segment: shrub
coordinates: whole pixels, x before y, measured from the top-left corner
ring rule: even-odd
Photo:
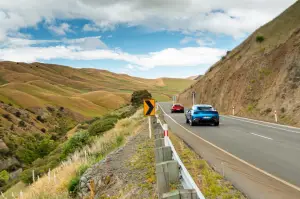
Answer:
[[[283,107],[280,109],[282,114],[283,113],[285,112],[285,108]]]
[[[88,165],[81,165],[78,169],[75,177],[72,178],[68,184],[68,191],[70,195],[71,196],[75,197],[76,196],[79,189],[79,186],[80,178],[89,167]]]
[[[53,107],[47,106],[47,110],[50,112],[54,112],[55,110]]]
[[[21,127],[26,127],[26,123],[22,120],[20,122],[19,120],[18,126]]]
[[[264,36],[260,35],[259,35],[257,36],[256,37],[256,42],[261,43],[265,40]]]
[[[222,58],[220,59],[225,60],[226,58],[226,56],[222,56]]]
[[[116,141],[118,147],[119,146],[123,143],[124,139],[124,138],[125,137],[120,135],[116,137]]]
[[[94,136],[95,135],[102,135],[102,133],[109,130],[113,128],[118,119],[118,116],[112,115],[111,116],[107,116],[100,120],[96,121],[90,126],[88,132],[89,130],[90,135]]]
[[[46,129],[44,127],[43,129],[42,127],[41,132],[46,133]]]
[[[3,114],[2,116],[9,121],[12,121],[12,119],[10,115],[8,114]]]
[[[77,194],[78,189],[79,187],[80,177],[76,176],[73,178],[72,178],[68,184],[68,191],[71,196],[76,196]]]
[[[73,153],[77,150],[82,148],[84,146],[90,142],[90,140],[89,133],[86,131],[80,131],[76,133],[64,144],[62,152],[62,158],[66,158],[69,154]]]
[[[64,107],[60,107],[59,109],[61,112],[64,111]]]
[[[10,177],[9,178],[9,173],[5,170],[4,170],[0,172],[0,185],[2,185],[2,186],[6,184],[8,181]]]
[[[125,111],[122,113],[121,112],[120,118],[126,118],[131,116],[136,112],[136,108],[134,107],[130,107],[130,109]]]
[[[16,151],[16,155],[20,160],[26,164],[30,164],[35,160],[38,158],[42,158],[49,154],[51,151],[55,149],[57,145],[54,140],[50,139],[50,137],[48,136],[41,136],[37,134],[33,136],[31,135],[26,136],[23,141],[17,149]]]
[[[13,106],[13,104],[11,103],[7,104],[10,106]]]
[[[38,115],[36,118],[37,120],[43,123],[46,121],[41,117],[43,116]]]
[[[133,106],[137,107],[143,104],[143,100],[145,99],[149,99],[153,97],[152,96],[147,90],[140,90],[138,91],[134,91],[131,98],[131,102]]]
[[[21,112],[17,111],[15,114],[16,117],[20,118],[21,116]]]

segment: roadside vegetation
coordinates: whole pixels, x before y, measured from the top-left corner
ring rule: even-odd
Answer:
[[[23,197],[25,199],[32,199],[45,198],[49,199],[64,198],[71,198],[76,196],[77,194],[79,184],[79,180],[81,176],[85,171],[88,168],[95,163],[103,159],[107,154],[120,146],[125,143],[128,136],[133,135],[143,119],[142,111],[137,111],[132,117],[119,120],[116,124],[115,128],[105,132],[101,135],[95,136],[89,144],[81,148],[81,150],[79,146],[78,150],[71,155],[62,163],[57,168],[53,169],[50,173],[50,179],[48,174],[41,176],[39,180],[33,183],[22,192],[24,192]]]
[[[57,173],[52,179],[57,182],[59,169],[63,167],[65,168],[68,175],[62,174],[61,175],[64,180],[64,188],[70,197],[76,195],[76,193],[80,175],[92,164],[99,161],[103,158],[110,152],[124,143],[126,137],[131,134],[134,128],[136,128],[142,118],[141,116],[141,112],[136,113],[142,102],[140,99],[138,102],[133,105],[126,105],[108,114],[84,122],[76,126],[77,131],[64,142],[58,142],[61,140],[55,140],[46,135],[30,135],[27,142],[23,141],[25,147],[16,147],[17,152],[24,161],[28,163],[29,167],[22,172],[20,176],[23,183],[27,184],[37,184],[34,180],[50,175],[48,171],[54,169]],[[36,198],[45,197],[39,193],[39,189],[34,191],[34,194],[29,195]],[[3,183],[7,182],[7,176],[4,171],[0,178],[0,182]],[[32,190],[36,186],[29,186],[26,190]],[[67,128],[63,135],[66,136]],[[14,184],[19,182],[15,179]],[[69,168],[70,164],[74,165],[70,168]],[[33,170],[34,172],[35,178],[33,178]],[[6,195],[11,195],[11,193],[6,193]]]

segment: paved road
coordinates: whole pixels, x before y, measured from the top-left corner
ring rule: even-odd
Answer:
[[[242,118],[227,116],[220,116],[220,127],[208,126],[194,126],[192,127],[185,123],[185,118],[184,114],[170,114],[171,103],[160,103],[160,107],[165,111],[165,119],[172,131],[188,143],[197,152],[223,173],[225,165],[225,176],[231,180],[234,184],[252,198],[300,198],[300,160],[300,129]],[[236,158],[232,158],[231,154]],[[221,152],[218,148],[222,149]]]

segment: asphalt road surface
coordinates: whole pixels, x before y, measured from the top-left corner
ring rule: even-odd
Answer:
[[[227,178],[250,198],[300,198],[300,129],[291,127],[237,117],[227,116],[221,116],[220,121],[220,126],[189,126],[186,122],[184,114],[180,113],[170,113],[171,103],[159,103],[160,108],[162,108],[167,122],[171,131],[180,137],[205,159]]]

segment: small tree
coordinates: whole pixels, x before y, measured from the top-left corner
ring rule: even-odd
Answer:
[[[147,90],[140,90],[138,91],[134,91],[131,98],[131,102],[133,106],[137,107],[141,105],[142,103],[143,105],[143,101],[144,99],[148,99],[152,98],[151,92],[150,94]]]
[[[21,116],[21,112],[17,111],[15,114],[16,117],[20,118]]]
[[[26,127],[26,123],[25,122],[21,120],[21,122],[20,120],[18,124],[19,126],[20,127]]]
[[[256,42],[261,43],[265,40],[264,36],[260,35],[259,35],[257,36],[256,37]]]

